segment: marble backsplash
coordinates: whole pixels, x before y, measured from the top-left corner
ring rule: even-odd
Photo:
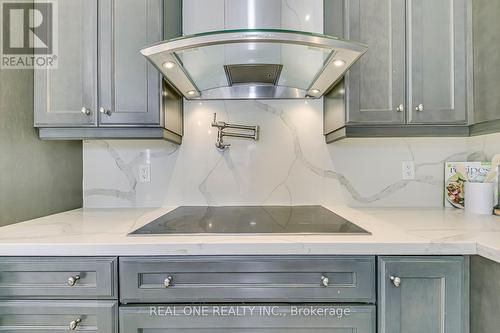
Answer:
[[[473,138],[422,138],[350,139],[327,145],[322,134],[322,100],[308,101],[243,101],[185,102],[185,136],[181,146],[162,141],[88,141],[84,143],[84,206],[89,207],[141,207],[191,205],[290,205],[310,204],[391,207],[442,207],[443,162],[454,160],[486,161],[500,151],[500,135],[491,135]],[[214,112],[221,121],[261,126],[261,136],[259,141],[227,138],[232,147],[223,153],[215,148],[216,129],[210,127]],[[146,163],[148,149],[151,154],[152,183],[142,183],[138,181],[139,165]],[[401,161],[414,161],[416,165],[416,180],[402,180]]]

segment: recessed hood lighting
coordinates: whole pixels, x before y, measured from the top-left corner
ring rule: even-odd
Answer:
[[[319,98],[343,77],[345,73],[368,49],[365,45],[336,38],[331,36],[297,31],[263,29],[259,30],[249,29],[245,30],[228,30],[205,33],[168,40],[144,49],[141,52],[166,78],[170,85],[187,99],[210,100],[253,99],[290,99]]]
[[[346,65],[346,62],[343,60],[339,59],[335,59],[333,62],[333,65],[337,67],[341,67]]]
[[[175,67],[175,63],[171,61],[169,61],[164,63],[163,62],[163,67],[167,69],[173,69],[171,68]]]

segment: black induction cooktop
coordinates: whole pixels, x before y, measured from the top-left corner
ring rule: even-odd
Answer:
[[[150,223],[129,234],[130,235],[154,235],[177,234],[355,234],[366,235],[370,233],[340,216],[321,206],[230,206],[222,207],[200,206],[182,206],[162,216]]]

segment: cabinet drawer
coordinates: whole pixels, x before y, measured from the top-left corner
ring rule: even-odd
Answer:
[[[42,332],[48,333],[57,332],[67,332],[73,329],[80,331],[100,333],[117,333],[117,303],[113,301],[34,301],[4,301],[0,302],[0,332],[17,332],[21,333]]]
[[[174,333],[180,332],[189,333],[201,332],[210,333],[228,332],[277,333],[346,333],[350,332],[367,333],[375,333],[376,322],[374,305],[366,306],[347,306],[335,304],[321,305],[317,304],[287,305],[268,304],[264,305],[255,304],[241,305],[232,304],[228,305],[180,305],[176,306],[166,305],[135,307],[120,307],[120,321],[121,333],[142,333],[151,332]]]
[[[375,301],[375,257],[331,257],[319,256],[297,257],[292,256],[272,257],[244,257],[191,257],[147,258],[120,258],[120,295],[123,303],[161,303],[194,302],[265,302],[269,301],[282,302],[361,302],[370,303]]]
[[[117,258],[52,258],[0,258],[0,298],[65,299],[117,299]]]

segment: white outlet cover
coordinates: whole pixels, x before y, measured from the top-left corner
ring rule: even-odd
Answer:
[[[150,183],[151,181],[151,165],[149,164],[143,164],[139,166],[139,182],[142,183]]]
[[[415,180],[416,176],[415,165],[414,161],[403,161],[402,164],[402,179],[405,180]]]

